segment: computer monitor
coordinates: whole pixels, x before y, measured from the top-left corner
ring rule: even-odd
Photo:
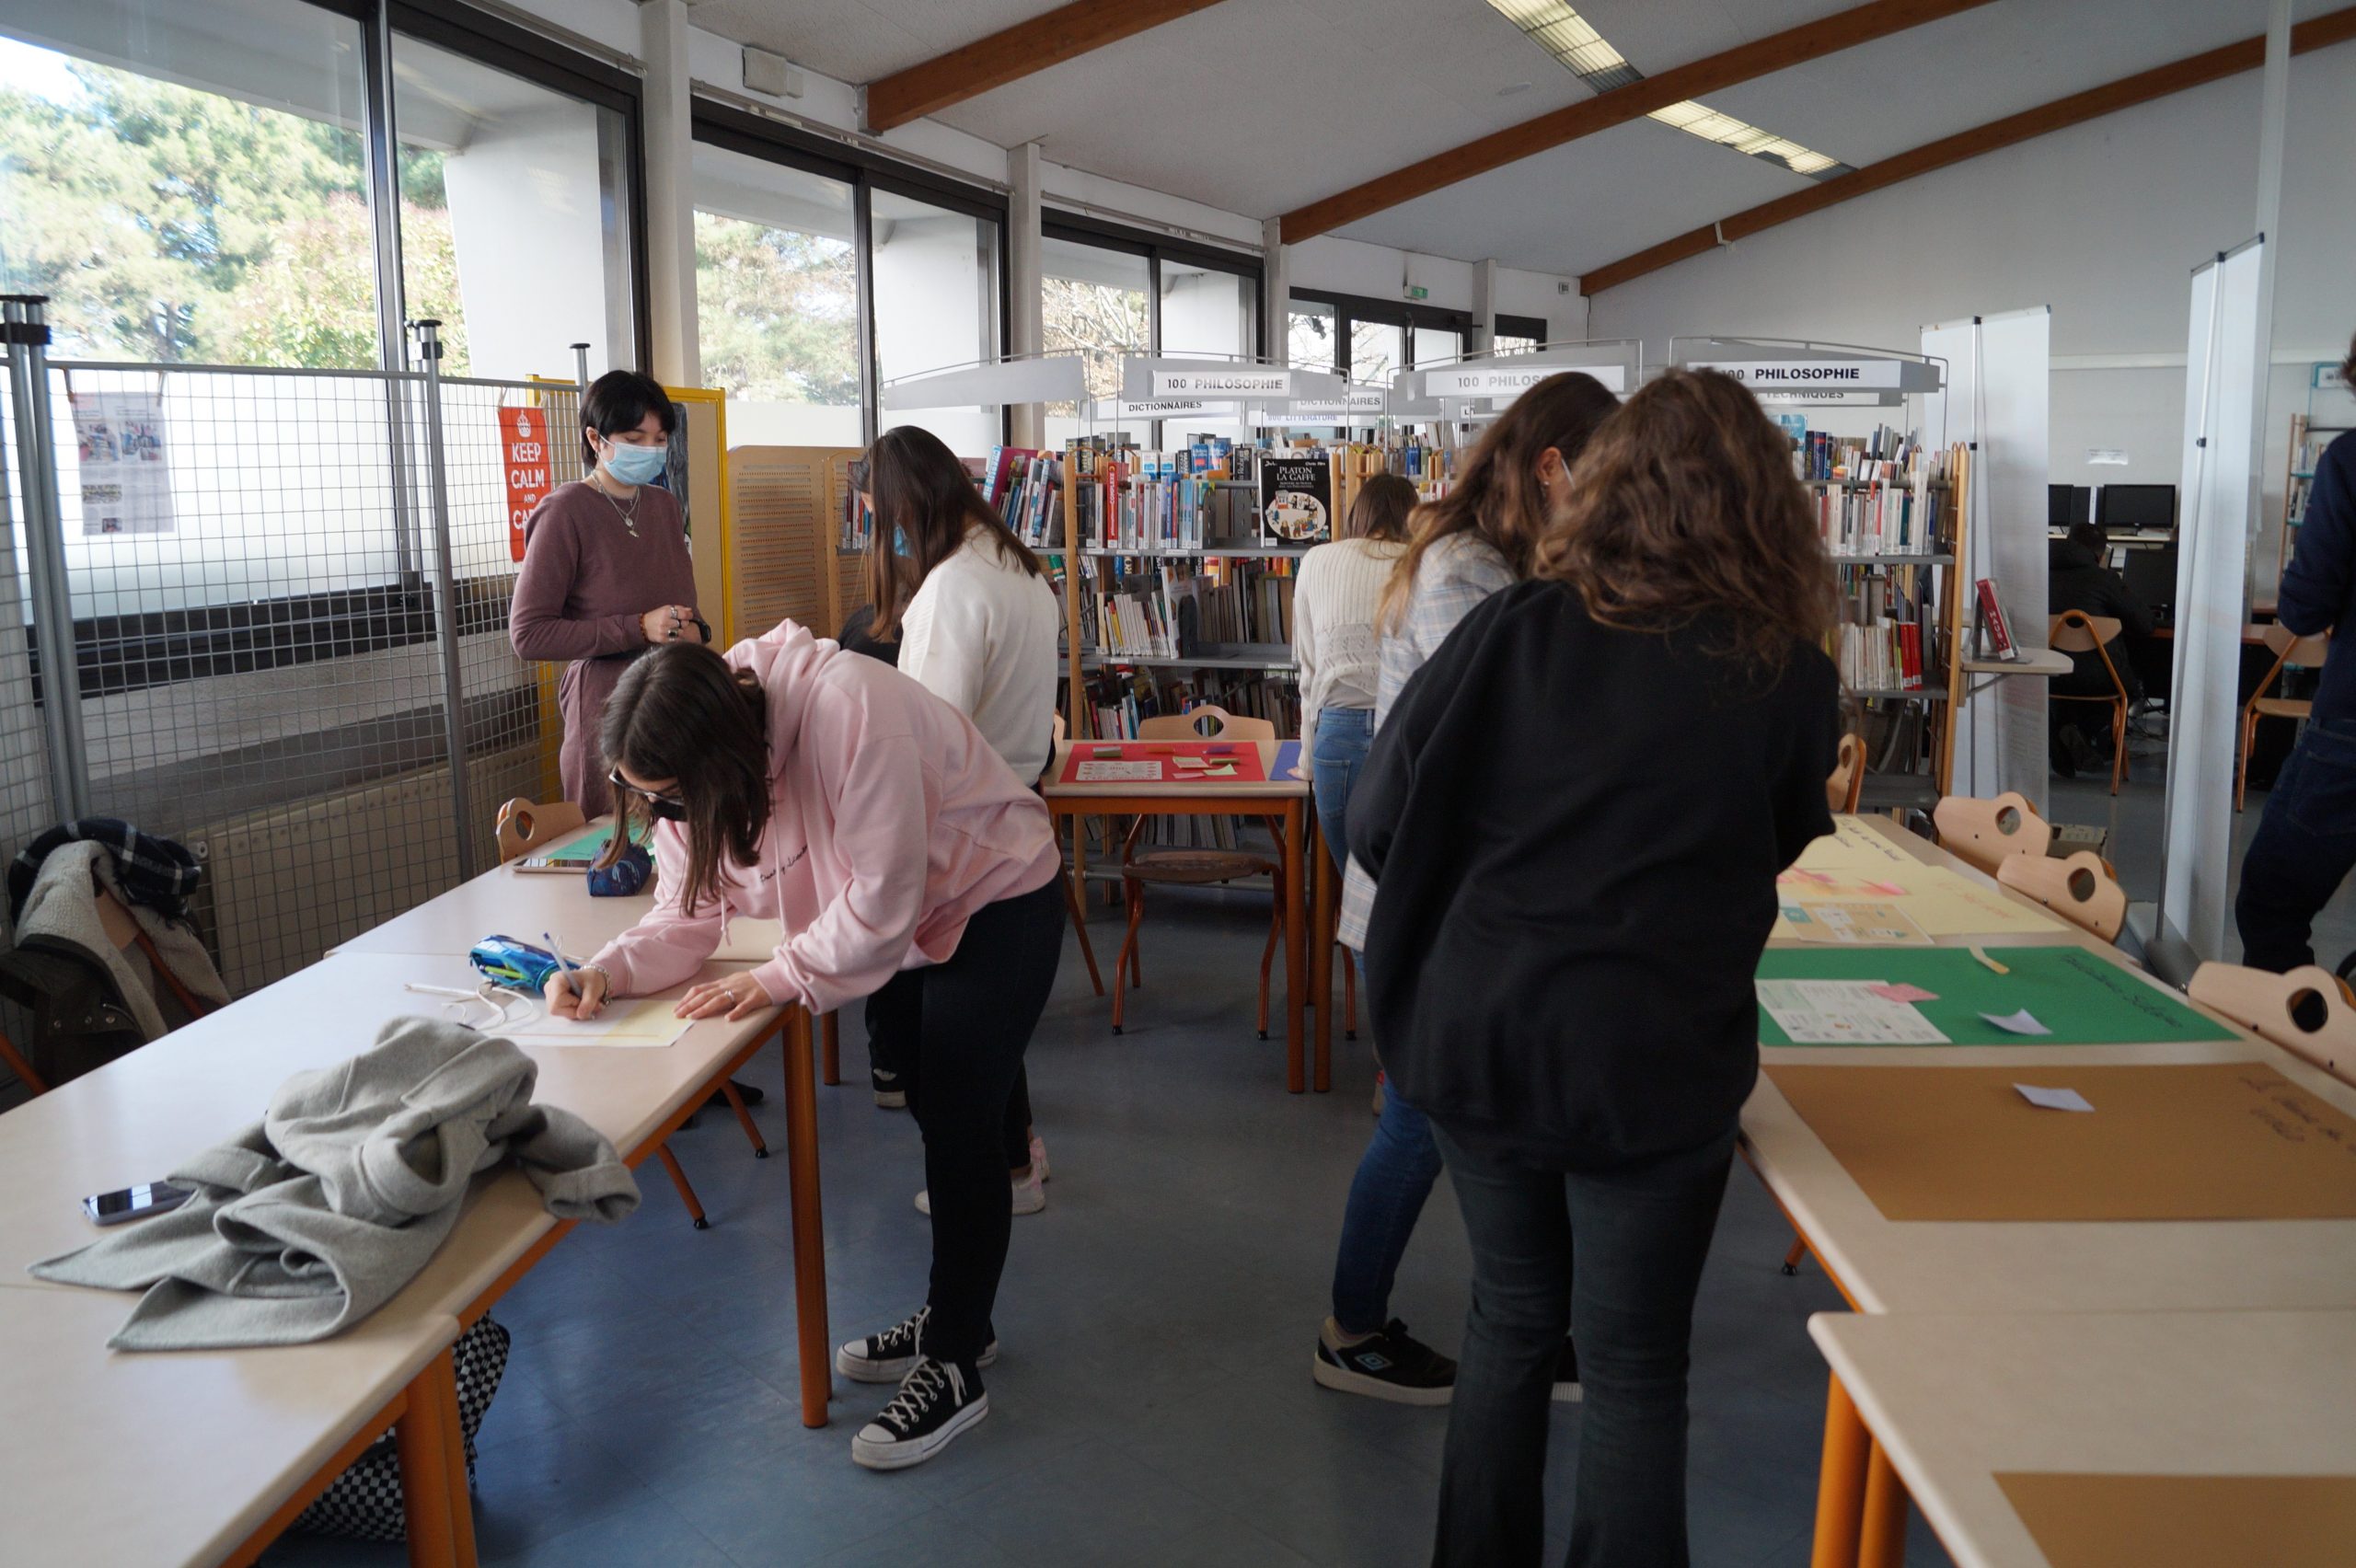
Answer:
[[[2073,524],[2090,521],[2093,492],[2089,487],[2049,484],[2049,527],[2064,528]]]
[[[2132,549],[2125,552],[2124,581],[2131,594],[2156,614],[2164,624],[2170,621],[2177,585],[2178,548],[2173,545],[2160,548]]]
[[[2173,530],[2176,525],[2177,486],[2161,484],[2113,484],[2101,487],[2097,520],[2111,530]]]

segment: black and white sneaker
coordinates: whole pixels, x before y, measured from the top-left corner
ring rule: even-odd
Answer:
[[[1567,1336],[1563,1343],[1553,1389],[1552,1398],[1554,1402],[1576,1403],[1583,1400],[1583,1389],[1580,1382],[1574,1343]]]
[[[1329,1317],[1321,1332],[1312,1367],[1314,1380],[1322,1387],[1395,1402],[1422,1406],[1445,1405],[1451,1401],[1457,1364],[1410,1336],[1403,1322],[1394,1319],[1380,1332],[1349,1344],[1343,1344],[1338,1325]]]
[[[861,1467],[882,1470],[907,1468],[928,1460],[988,1413],[988,1396],[971,1369],[922,1355],[901,1383],[897,1395],[852,1440],[852,1458]]]
[[[930,1309],[929,1305],[908,1319],[867,1338],[839,1345],[835,1357],[836,1370],[855,1381],[872,1383],[897,1382],[912,1372],[923,1355],[921,1342]],[[999,1344],[993,1337],[976,1359],[976,1366],[987,1367],[998,1359]]]
[[[871,1078],[875,1105],[883,1109],[898,1110],[907,1108],[907,1096],[897,1073],[871,1066]]]

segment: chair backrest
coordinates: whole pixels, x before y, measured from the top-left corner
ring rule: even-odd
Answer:
[[[2277,656],[2280,663],[2308,668],[2320,668],[2327,655],[2330,635],[2329,631],[2301,637],[2277,623],[2269,625],[2262,629],[2265,645]]]
[[[1969,864],[1992,876],[2002,860],[2015,855],[2046,856],[2052,837],[2051,826],[2038,815],[2030,802],[2017,792],[2008,791],[1992,800],[1958,796],[1944,797],[1934,810],[1934,822],[1943,847]]]
[[[1233,715],[1215,705],[1204,704],[1178,715],[1162,715],[1142,720],[1138,725],[1140,739],[1157,741],[1220,740],[1237,742],[1273,742],[1277,736],[1272,721]]]
[[[2094,617],[2082,610],[2066,610],[2051,617],[2049,624],[2049,646],[2056,651],[2073,653],[2092,651],[2115,640],[2123,629],[2123,622],[2116,617]]]
[[[1828,805],[1835,813],[1854,813],[1858,808],[1865,770],[1865,747],[1862,737],[1853,733],[1844,733],[1840,738],[1835,768],[1827,780]]]
[[[2058,859],[2048,856],[2011,855],[1999,863],[1994,873],[2000,884],[2019,892],[2107,941],[2115,941],[2124,923],[2128,903],[2127,895],[2100,857],[2088,849]]]
[[[502,865],[545,847],[549,842],[582,826],[587,819],[578,805],[561,801],[542,805],[519,797],[504,803],[497,815],[496,835]]]
[[[2356,1009],[2340,980],[2320,966],[2309,965],[2281,974],[2219,963],[2203,963],[2193,974],[2187,992],[2193,998],[2344,1081],[2356,1084]],[[2323,1009],[2323,1022],[2312,1031],[2300,1026],[2296,1014],[2317,1008]]]

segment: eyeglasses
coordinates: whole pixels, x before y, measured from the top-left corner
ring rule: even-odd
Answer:
[[[609,774],[608,782],[615,790],[638,796],[645,801],[650,814],[656,819],[683,823],[687,818],[686,803],[676,797],[648,790],[628,782],[618,767]]]

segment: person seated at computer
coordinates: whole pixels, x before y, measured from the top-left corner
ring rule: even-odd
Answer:
[[[2090,617],[2119,619],[2122,633],[2100,651],[2090,650],[2072,654],[2073,671],[2054,678],[2050,690],[2056,696],[2110,697],[2117,689],[2104,662],[2106,652],[2133,705],[2144,698],[2134,651],[2154,634],[2153,613],[2131,590],[2121,574],[2108,565],[2108,540],[2101,525],[2080,522],[2050,546],[2048,609],[2050,616],[2079,609]],[[2108,724],[2088,724],[2095,739],[2078,726],[2079,718],[2104,711],[2083,703],[2050,704],[2053,766],[2063,778],[2074,778],[2078,768],[2108,764],[2110,732]]]

